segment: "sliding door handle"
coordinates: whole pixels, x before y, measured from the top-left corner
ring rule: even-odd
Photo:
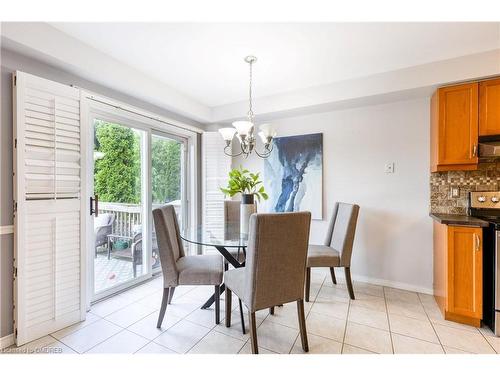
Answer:
[[[90,216],[95,215],[95,217],[98,217],[98,196],[99,195],[95,194],[95,198],[91,197],[90,198]]]

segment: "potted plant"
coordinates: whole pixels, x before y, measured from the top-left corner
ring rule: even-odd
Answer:
[[[243,234],[248,234],[249,220],[251,214],[255,213],[255,196],[260,203],[261,199],[267,200],[268,196],[262,182],[259,178],[260,174],[258,173],[252,173],[246,169],[242,169],[241,165],[239,169],[232,169],[229,173],[228,187],[219,189],[227,196],[232,197],[240,192],[241,196],[240,223],[240,232]]]

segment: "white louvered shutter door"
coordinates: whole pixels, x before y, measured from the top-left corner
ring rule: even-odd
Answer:
[[[81,198],[83,149],[80,122],[80,90],[17,71],[14,80],[14,134],[15,146],[14,150],[15,248],[14,314],[16,344],[21,345],[84,319],[85,315],[83,272],[85,235]]]
[[[223,233],[224,227],[223,219],[224,211],[224,196],[219,188],[227,186],[228,178],[228,174],[231,168],[232,158],[224,154],[223,150],[225,146],[225,142],[218,132],[204,132],[202,135],[202,155],[203,177],[203,200],[202,219],[204,224],[219,235]]]

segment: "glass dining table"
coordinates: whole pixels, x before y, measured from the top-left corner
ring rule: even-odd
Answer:
[[[225,260],[235,268],[245,267],[245,261],[240,261],[240,259],[244,259],[246,254],[246,250],[248,243],[248,234],[241,233],[239,223],[234,223],[228,222],[222,228],[220,225],[208,224],[199,225],[194,227],[187,228],[181,231],[181,238],[185,241],[192,244],[204,246],[203,253],[206,253],[206,249],[214,248],[223,256]],[[215,295],[213,295],[203,304],[202,309],[207,309],[214,303]],[[225,284],[221,285],[220,293],[223,293],[225,289]]]

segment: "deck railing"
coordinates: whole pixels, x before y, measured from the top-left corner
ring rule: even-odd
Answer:
[[[115,219],[113,223],[112,233],[118,235],[132,237],[142,224],[142,206],[138,204],[115,203],[111,202],[99,202],[99,214],[109,213],[114,215]],[[181,201],[174,201],[170,203],[174,206],[176,212],[179,218]],[[153,204],[153,209],[161,206],[161,204]]]

